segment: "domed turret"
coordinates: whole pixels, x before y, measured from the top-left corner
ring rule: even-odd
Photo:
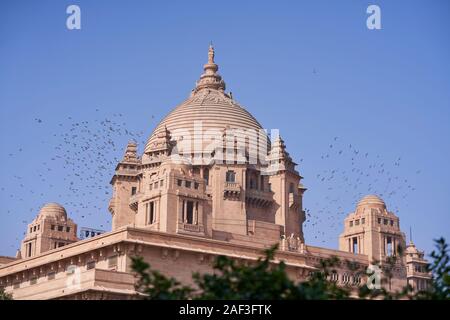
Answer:
[[[67,213],[64,207],[61,205],[57,203],[49,203],[45,205],[44,205],[39,212],[38,217],[38,219],[51,218],[58,220],[66,221],[67,219]]]
[[[365,195],[358,203],[354,212],[350,213],[344,220],[344,231],[341,235],[339,244],[340,250],[361,254],[367,254],[370,260],[375,259],[380,261],[389,256],[397,255],[400,251],[400,247],[404,249],[406,247],[405,242],[405,235],[400,229],[400,225],[399,218],[393,213],[388,211],[385,203],[378,195]]]
[[[373,208],[377,208],[386,209],[386,205],[385,203],[379,196],[375,195],[366,195],[358,202],[357,207],[357,208],[366,207]]]
[[[69,244],[78,241],[77,234],[77,225],[69,218],[65,209],[63,206],[57,203],[46,203],[40,210],[36,218],[28,225],[26,235],[22,242],[19,256],[22,258],[29,258],[40,254],[49,250],[55,249]]]

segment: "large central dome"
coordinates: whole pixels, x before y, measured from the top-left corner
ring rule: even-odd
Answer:
[[[259,133],[262,127],[252,115],[233,100],[230,94],[225,93],[225,84],[220,75],[217,73],[218,67],[214,62],[214,49],[210,45],[208,62],[204,67],[204,71],[190,97],[169,113],[158,125],[153,132],[148,141],[145,148],[145,152],[150,152],[153,146],[157,144],[158,135],[164,134],[167,129],[172,134],[185,136],[190,135],[193,139],[198,141],[204,147],[214,138],[216,138],[217,132],[222,133],[226,128],[233,129],[255,130]]]

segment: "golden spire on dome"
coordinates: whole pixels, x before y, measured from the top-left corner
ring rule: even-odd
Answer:
[[[204,65],[203,69],[205,69],[203,73],[200,77],[196,84],[196,88],[194,89],[194,93],[206,88],[210,89],[214,89],[223,92],[225,91],[225,83],[220,75],[217,73],[218,69],[218,65],[214,62],[215,55],[215,51],[213,46],[211,42],[208,51],[208,63]]]

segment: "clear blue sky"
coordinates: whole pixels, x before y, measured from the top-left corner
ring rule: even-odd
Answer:
[[[41,204],[52,201],[62,203],[80,226],[110,229],[110,215],[106,207],[110,196],[109,180],[114,171],[115,158],[121,157],[126,143],[132,137],[145,140],[159,120],[188,96],[206,63],[208,43],[214,41],[220,71],[235,98],[253,114],[265,128],[279,128],[290,153],[299,164],[298,168],[308,189],[303,200],[310,216],[305,228],[306,243],[336,248],[344,216],[353,209],[358,198],[367,193],[383,194],[389,208],[400,216],[402,230],[408,233],[411,225],[414,240],[420,248],[430,251],[433,237],[444,236],[449,240],[450,156],[450,1],[171,1],[0,1],[0,139],[2,165],[0,169],[0,255],[14,255],[28,223],[35,217]],[[66,27],[66,7],[74,3],[81,7],[82,30],[69,31]],[[366,29],[366,9],[371,3],[381,6],[382,30]]]

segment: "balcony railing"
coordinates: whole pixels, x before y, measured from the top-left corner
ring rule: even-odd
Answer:
[[[140,193],[135,193],[137,194],[132,195],[129,200],[129,204],[130,208],[136,211],[138,207],[138,205],[139,199],[141,195]]]
[[[273,192],[271,191],[256,190],[252,189],[248,189],[245,193],[246,201],[249,204],[260,207],[266,207],[272,204],[273,202]]]
[[[241,187],[239,183],[233,182],[225,182],[224,185],[224,197],[239,197],[241,192]]]

